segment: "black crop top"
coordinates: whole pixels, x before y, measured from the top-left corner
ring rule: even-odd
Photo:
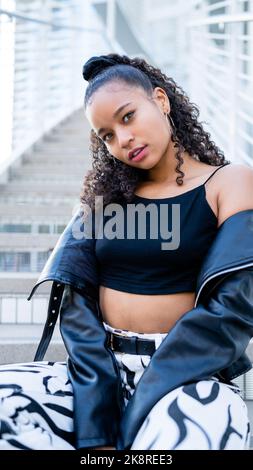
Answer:
[[[203,184],[177,196],[160,199],[150,199],[135,195],[133,203],[121,203],[121,219],[117,218],[114,210],[112,214],[103,216],[104,229],[108,220],[110,228],[117,232],[117,238],[105,236],[103,231],[103,238],[96,240],[96,256],[98,261],[100,285],[121,291],[139,294],[163,294],[183,292],[194,292],[196,288],[196,280],[203,259],[217,232],[217,219],[206,199],[205,184],[220,167],[218,167]],[[127,206],[140,207],[143,218],[138,217],[138,211],[135,209],[135,228],[134,224],[134,215],[129,214]],[[146,209],[149,205],[153,206],[153,211]],[[163,231],[167,227],[167,234]],[[143,220],[147,221],[143,226]]]

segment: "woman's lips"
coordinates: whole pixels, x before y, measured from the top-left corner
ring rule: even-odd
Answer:
[[[137,155],[136,157],[132,158],[131,157],[131,161],[138,162],[142,160],[148,153],[147,146],[145,146]]]

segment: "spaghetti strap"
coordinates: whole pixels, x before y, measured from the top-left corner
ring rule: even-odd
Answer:
[[[221,168],[229,164],[229,162],[226,163],[217,168],[216,169],[207,179],[203,184],[204,186],[210,178]]]

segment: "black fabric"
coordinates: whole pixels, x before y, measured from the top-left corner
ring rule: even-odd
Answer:
[[[128,448],[146,415],[152,407],[167,391],[181,383],[192,382],[196,379],[210,376],[218,372],[221,377],[228,381],[247,372],[252,366],[245,350],[252,335],[253,323],[253,270],[253,227],[253,209],[248,209],[237,213],[227,219],[219,229],[216,237],[202,264],[202,269],[199,276],[195,307],[180,318],[155,352],[139,383],[135,393],[127,407],[121,422],[121,435],[117,448]],[[122,409],[120,404],[121,386],[118,370],[113,352],[107,347],[107,336],[101,322],[101,315],[96,298],[96,260],[90,240],[82,239],[78,247],[72,241],[72,225],[79,221],[74,218],[70,223],[62,239],[60,255],[58,249],[53,252],[40,278],[40,283],[49,280],[61,281],[74,286],[81,285],[80,295],[67,298],[61,306],[61,312],[63,329],[62,334],[69,354],[70,378],[75,392],[75,428],[77,435],[77,446],[85,448],[97,445],[114,445]],[[87,278],[87,266],[94,275]],[[65,265],[69,267],[66,277]],[[37,283],[30,296],[34,293]],[[53,314],[58,315],[59,309]],[[81,265],[84,271],[80,271]]]
[[[127,337],[121,336],[107,331],[108,335],[108,346],[113,350],[130,354],[148,355],[152,356],[156,349],[154,340],[144,339],[136,337]]]
[[[131,204],[124,203],[121,205],[122,211],[122,217],[118,226],[114,211],[112,215],[103,214],[103,236],[96,241],[95,251],[99,267],[99,283],[104,286],[116,290],[139,294],[155,295],[182,292],[192,292],[196,291],[197,276],[204,258],[217,233],[217,218],[206,199],[205,186],[206,180],[203,184],[177,196],[159,199],[149,199],[135,195],[135,201]],[[115,236],[111,238],[107,234],[108,229],[115,232]],[[212,174],[216,172],[222,167],[218,167]]]
[[[55,325],[57,320],[64,291],[65,285],[54,281],[52,285],[50,297],[48,307],[47,317],[47,321],[45,324],[41,339],[35,354],[34,361],[42,361],[47,350],[49,344],[52,337]]]
[[[84,293],[88,292],[93,297],[98,299],[98,293],[99,285],[96,259],[94,255],[95,245],[95,240],[92,234],[92,222],[88,220],[84,222],[85,219],[83,209],[80,207],[76,212],[59,238],[40,275],[36,283],[33,287],[27,299],[31,299],[39,285],[47,281],[57,281],[60,283],[72,286]]]
[[[120,375],[114,354],[107,346],[107,335],[99,320],[96,300],[88,296],[84,297],[67,285],[64,292],[60,316],[60,329],[66,349],[69,355],[67,364],[69,377],[73,386],[74,400],[74,422],[76,441],[76,448],[115,445],[119,422],[123,404],[123,397],[121,387]]]
[[[120,428],[120,434],[117,445],[117,449],[129,449],[144,420],[155,404],[169,392],[182,385],[210,378],[218,372],[230,366],[242,356],[253,334],[253,267],[235,272],[221,281],[207,301],[185,313],[170,331],[154,354],[148,366],[145,370],[139,382],[135,392],[124,413]],[[245,372],[253,367],[248,360],[248,368]],[[230,375],[230,379],[236,378],[236,367],[234,377]]]

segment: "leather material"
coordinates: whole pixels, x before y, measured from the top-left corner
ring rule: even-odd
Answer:
[[[46,352],[51,339],[53,334],[54,329],[58,316],[59,311],[61,307],[61,304],[64,291],[64,284],[54,281],[52,285],[51,293],[48,306],[47,320],[44,327],[41,339],[35,354],[34,361],[42,361]]]
[[[117,449],[129,449],[135,437],[145,418],[157,402],[166,394],[179,386],[199,380],[210,378],[224,369],[231,367],[243,354],[253,334],[253,269],[246,269],[230,275],[219,284],[205,304],[201,304],[184,314],[170,331],[152,357],[152,359],[142,375],[135,392],[127,406],[121,422],[119,438],[117,442]],[[252,367],[248,359],[248,365],[244,373]],[[233,372],[237,374],[243,372],[235,368]],[[233,378],[233,374],[228,374],[229,378]]]
[[[253,210],[245,210],[236,213],[225,220],[218,229],[216,237],[203,261],[197,280],[196,297],[195,305],[204,297],[210,295],[212,288],[226,275],[226,271],[231,270],[237,270],[247,266],[253,265]]]
[[[123,398],[119,376],[118,366],[114,356],[107,346],[107,336],[96,313],[97,309],[96,300],[88,296],[84,297],[69,286],[66,285],[62,304],[60,320],[60,328],[64,343],[68,353],[68,373],[74,390],[74,419],[76,435],[76,448],[103,446],[115,446],[123,402]]]
[[[36,283],[33,287],[27,299],[30,300],[35,292],[39,285],[46,281],[57,281],[64,284],[70,285],[83,293],[87,293],[92,296],[98,298],[99,279],[98,274],[98,270],[95,255],[95,239],[86,238],[86,232],[83,217],[83,212],[80,207],[76,212],[59,238],[40,275]]]
[[[107,331],[108,337],[108,346],[113,350],[130,354],[148,355],[152,356],[156,349],[154,340],[142,339],[143,338],[133,337],[120,336],[118,335]]]
[[[251,369],[252,365],[245,352],[253,331],[253,210],[244,210],[230,217],[222,224],[203,262],[197,282],[195,307],[183,315],[177,322],[154,354],[139,382],[136,390],[123,415],[118,392],[120,381],[117,367],[112,367],[112,353],[105,345],[106,334],[102,322],[102,316],[99,308],[98,293],[99,280],[94,250],[93,240],[84,239],[73,241],[73,224],[80,224],[80,212],[76,214],[65,230],[60,243],[56,246],[29,297],[29,300],[40,283],[51,280],[80,289],[79,301],[73,300],[68,304],[61,305],[61,315],[64,319],[61,330],[69,352],[71,377],[73,387],[79,397],[76,402],[75,423],[78,447],[88,446],[90,434],[98,445],[110,445],[117,433],[117,449],[129,449],[141,424],[152,407],[165,393],[180,384],[219,374],[221,379],[227,382]],[[45,352],[45,342],[50,332],[49,324],[53,316],[57,318],[58,311],[53,313],[52,309],[48,313],[46,334],[41,345],[41,352]],[[94,394],[88,392],[92,389],[92,380],[88,382],[91,388],[85,385],[88,378],[94,377]],[[55,296],[57,284],[53,282],[50,299]],[[109,393],[105,393],[104,380],[108,385]],[[119,433],[117,431],[117,419],[121,421]],[[115,401],[115,390],[117,390],[117,401]],[[98,366],[102,359],[103,367]],[[106,440],[107,432],[110,438]],[[96,416],[95,409],[99,410]]]

